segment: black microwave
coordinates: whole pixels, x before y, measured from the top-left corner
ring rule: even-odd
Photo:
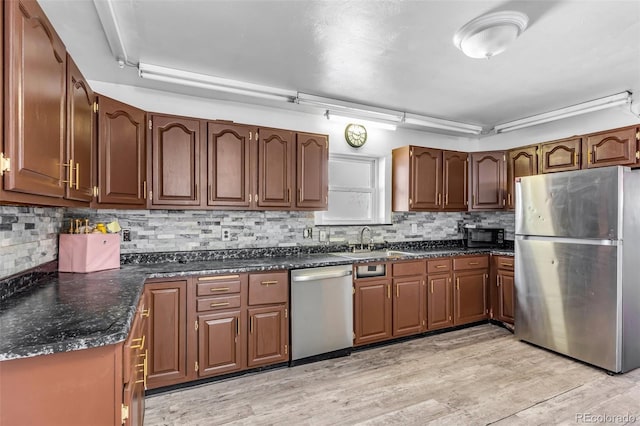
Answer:
[[[466,247],[473,248],[500,248],[504,246],[504,229],[498,228],[465,228],[465,239],[464,239]]]

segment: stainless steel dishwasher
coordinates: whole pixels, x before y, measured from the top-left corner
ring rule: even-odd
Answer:
[[[351,352],[353,344],[353,318],[352,265],[343,265],[295,270],[291,270],[291,326],[292,364],[315,360],[347,355]]]

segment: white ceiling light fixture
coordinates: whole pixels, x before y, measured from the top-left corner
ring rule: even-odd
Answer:
[[[295,102],[302,105],[316,106],[326,110],[343,115],[353,116],[355,118],[367,119],[375,121],[378,120],[397,123],[401,122],[403,118],[403,112],[399,111],[348,102],[340,100],[322,97],[314,95],[298,92]]]
[[[527,27],[529,20],[527,15],[523,13],[515,11],[501,11],[484,15],[472,20],[459,29],[455,34],[453,40],[454,45],[468,56],[472,58],[490,58],[503,52],[512,43],[516,40]]]
[[[334,121],[345,124],[349,124],[353,123],[388,130],[394,131],[397,129],[397,125],[395,123],[369,119],[363,118],[358,117],[353,115],[347,115],[327,110],[326,109],[324,116],[328,119],[326,120]]]
[[[124,41],[124,38],[115,12],[113,0],[94,0],[93,2],[109,46],[116,60],[121,68],[125,65],[136,66],[129,59]],[[122,3],[120,7],[128,7],[128,3]]]
[[[618,94],[578,104],[564,108],[497,125],[493,128],[498,133],[503,133],[554,121],[601,110],[628,104],[632,101],[630,92],[623,92]]]
[[[483,130],[482,126],[464,123],[430,117],[406,113],[404,119],[404,123],[421,127],[450,131],[460,133],[476,135],[481,134]]]
[[[295,91],[266,86],[235,80],[227,79],[219,77],[155,65],[142,63],[138,63],[139,77],[148,79],[181,85],[201,88],[211,90],[243,95],[251,97],[281,101],[291,102],[296,98],[297,92]]]

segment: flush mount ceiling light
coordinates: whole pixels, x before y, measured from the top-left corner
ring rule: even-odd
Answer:
[[[529,19],[526,14],[515,11],[502,11],[481,16],[467,23],[456,32],[453,39],[455,46],[468,56],[472,58],[489,58],[503,52],[527,27]]]
[[[148,64],[138,63],[139,77],[153,80],[218,91],[243,95],[252,97],[282,101],[291,102],[296,98],[298,92],[234,80],[227,79],[208,75]]]
[[[498,133],[503,133],[550,122],[605,109],[628,104],[632,101],[630,92],[623,92],[618,94],[582,103],[541,114],[497,125],[493,128]]]
[[[334,121],[345,124],[354,124],[364,125],[377,128],[394,131],[397,129],[397,125],[392,122],[387,122],[375,119],[369,118],[363,118],[360,116],[353,114],[347,114],[326,110],[324,116],[328,119],[326,120]]]

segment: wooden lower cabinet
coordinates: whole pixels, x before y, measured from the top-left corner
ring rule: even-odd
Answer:
[[[241,328],[241,311],[235,311],[198,315],[198,377],[204,377],[234,372],[242,370],[245,366],[244,348],[245,334]]]
[[[145,292],[148,297],[151,313],[148,323],[148,345],[149,349],[148,364],[148,380],[147,384],[150,389],[181,383],[185,381],[187,377],[186,336],[187,280],[177,280],[179,281],[155,282],[149,282],[145,284]]]
[[[514,258],[509,256],[493,256],[491,275],[492,276],[491,285],[491,315],[493,319],[509,324],[514,324],[515,318],[515,301]]]
[[[355,290],[354,299],[354,326],[355,330],[354,345],[360,345],[382,341],[392,338],[392,310],[391,287],[390,279],[386,278],[381,279],[374,279],[356,280],[354,286]]]
[[[288,361],[289,357],[288,352],[288,331],[287,308],[283,303],[279,305],[269,306],[248,309],[249,332],[248,337],[248,358],[247,363],[248,367],[255,367],[282,362]]]
[[[454,294],[454,325],[458,325],[480,321],[487,319],[488,312],[487,305],[487,283],[488,275],[485,269],[480,270],[462,271],[454,271],[453,278],[455,283]]]
[[[426,276],[429,289],[428,297],[427,318],[427,326],[428,330],[432,330],[450,327],[454,325],[453,320],[452,284],[450,271],[445,273],[434,274]]]
[[[426,303],[426,298],[424,284],[424,276],[411,276],[413,277],[393,278],[393,306],[392,310],[393,314],[393,326],[392,335],[396,337],[414,334],[422,332],[426,327],[425,313]]]

